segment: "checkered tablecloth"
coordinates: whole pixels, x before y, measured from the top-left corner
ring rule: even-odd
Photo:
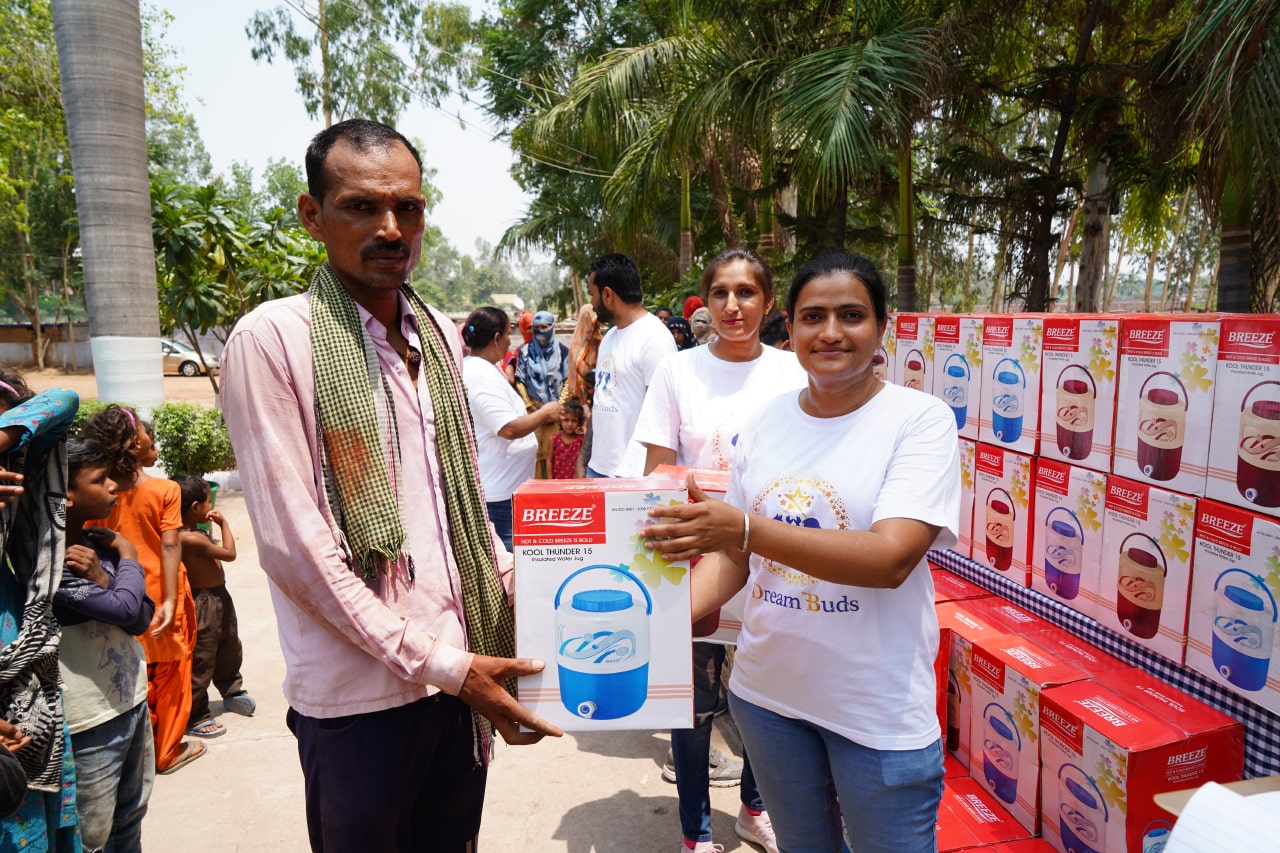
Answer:
[[[929,558],[936,564],[1011,601],[1023,608],[1081,637],[1127,663],[1140,668],[1242,722],[1245,734],[1245,779],[1280,773],[1280,715],[1275,714],[1232,692],[1187,667],[1177,664],[1124,637],[1038,591],[1020,585],[955,552],[949,551],[930,551]]]

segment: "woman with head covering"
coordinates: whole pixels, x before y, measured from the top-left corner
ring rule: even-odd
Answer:
[[[666,326],[672,334],[679,352],[696,346],[697,342],[688,321],[680,317],[671,317],[666,322]]]
[[[530,343],[533,339],[533,320],[535,315],[531,312],[525,311],[520,314],[517,324],[524,344]],[[515,362],[517,351],[511,350],[506,353],[502,362],[502,369],[509,383],[514,386],[516,382],[515,369]]]
[[[519,347],[515,361],[516,388],[525,399],[530,411],[550,402],[558,402],[568,373],[568,347],[554,339],[554,314],[544,310],[532,315],[532,340]],[[554,423],[538,430],[539,450],[536,477],[550,478],[550,438],[555,429]]]
[[[694,311],[704,306],[704,302],[700,296],[692,295],[684,300],[682,313],[685,320],[689,320]]]
[[[689,320],[690,325],[697,344],[701,345],[711,343],[716,339],[717,335],[709,308],[701,307],[695,310]]]

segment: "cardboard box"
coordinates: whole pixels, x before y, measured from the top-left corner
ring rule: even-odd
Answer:
[[[1014,841],[987,846],[971,848],[966,853],[1050,853],[1054,850],[1051,845],[1042,838],[1032,838],[1030,839]]]
[[[1238,778],[1243,768],[1243,738],[1239,724],[1198,729],[1193,725],[1171,723],[1167,716],[1142,706],[1094,681],[1083,681],[1047,690],[1041,695],[1043,836],[1059,853],[1081,853],[1088,850],[1115,853],[1144,853],[1167,839],[1174,817],[1156,805],[1152,798],[1156,793]]]
[[[1221,321],[1221,340],[1218,352],[1212,431],[1210,441],[1206,496],[1272,516],[1280,516],[1280,317],[1273,315],[1225,315]]]
[[[513,495],[517,655],[546,660],[544,672],[519,679],[518,700],[535,713],[568,731],[687,728],[694,722],[688,563],[671,561],[646,548],[636,532],[653,522],[647,511],[660,506],[687,502],[683,482],[667,478],[527,481]]]
[[[687,475],[693,472],[697,485],[709,495],[723,501],[729,483],[730,471],[726,469],[702,468],[663,464],[656,467],[650,475],[675,478],[682,483],[687,482]],[[713,642],[725,645],[735,645],[741,632],[743,615],[747,597],[746,586],[720,608],[715,630],[708,635],[696,637],[700,641]]]
[[[1196,502],[1193,497],[1114,475],[1108,478],[1096,615],[1097,622],[1179,663],[1184,659]]]
[[[932,371],[934,347],[934,318],[932,314],[910,313],[898,313],[896,320],[896,349],[895,380],[898,384],[928,393],[933,394],[933,376]]]
[[[1025,839],[1032,835],[1023,827],[979,784],[970,778],[947,778],[937,818],[938,853],[952,853],[952,851],[971,850],[976,846]]]
[[[1033,534],[1031,553],[1032,587],[1088,616],[1094,616],[1099,581],[1098,574],[1103,542],[1102,534],[1107,475],[1100,472],[1041,457],[1036,465]]]
[[[1061,661],[1027,638],[1006,635],[994,638],[980,637],[973,643],[972,672],[973,713],[970,719],[970,742],[973,747],[970,775],[984,785],[1032,835],[1036,834],[1039,815],[1040,751],[1040,704],[1042,692],[1050,687],[1086,679],[1087,674],[1071,664]]]
[[[1042,362],[1040,453],[1044,457],[1107,473],[1111,471],[1112,440],[1115,424],[1118,352],[1120,321],[1116,316],[1077,314],[1045,316]]]
[[[1030,562],[1033,477],[1032,458],[997,446],[979,443],[976,450],[973,534],[973,559],[1004,574],[1025,586],[1030,586]]]
[[[1198,506],[1192,593],[1185,664],[1221,685],[1275,713],[1280,713],[1280,653],[1277,630],[1280,596],[1280,522],[1272,518],[1207,499]]]
[[[1028,455],[1035,455],[1038,451],[1041,410],[1040,400],[1042,344],[1045,314],[1017,314],[1013,315],[988,315],[985,319],[983,334],[982,400],[980,407],[979,441],[993,444]]]
[[[934,322],[933,393],[947,403],[955,415],[959,436],[974,441],[978,439],[980,409],[982,402],[982,352],[984,317],[980,315],[962,314],[937,314]]]
[[[873,356],[872,363],[872,371],[875,376],[883,381],[897,383],[896,364],[897,342],[896,344],[897,318],[896,313],[888,313],[886,327],[881,341],[881,345]]]
[[[973,701],[972,696],[972,671],[971,667],[973,642],[980,637],[1001,635],[1002,631],[968,612],[960,601],[935,605],[941,635],[949,645],[950,653],[947,676],[941,690],[945,691],[947,705],[943,728],[945,749],[966,769],[970,766],[971,745],[969,739]]]
[[[1127,315],[1122,319],[1119,382],[1113,466],[1113,473],[1196,496],[1204,495],[1214,395],[1219,335],[1218,315]]]
[[[960,505],[960,528],[954,550],[966,557],[974,558],[974,532],[973,528],[975,503],[976,443],[960,437],[958,444],[960,463],[961,488]]]
[[[935,604],[946,602],[988,597],[992,595],[990,591],[959,576],[944,569],[937,568],[932,570]]]

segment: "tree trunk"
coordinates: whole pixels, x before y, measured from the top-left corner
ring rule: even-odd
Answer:
[[[1109,158],[1103,154],[1095,161],[1086,178],[1083,205],[1083,216],[1082,247],[1079,273],[1075,288],[1074,311],[1085,313],[1097,310],[1105,280],[1105,263],[1109,253],[1108,238],[1110,206],[1109,173]]]
[[[52,0],[64,105],[75,181],[87,306],[99,399],[125,403],[148,409],[164,400],[158,304],[147,163],[140,17],[137,0]]]
[[[905,140],[900,144],[898,155],[899,189],[898,252],[897,286],[898,306],[899,311],[913,312],[917,310],[916,278],[916,244],[910,132],[909,128],[904,131]]]
[[[1073,210],[1058,246],[1057,259],[1054,275],[1050,289],[1051,299],[1056,300],[1062,273],[1069,260],[1070,254],[1070,248],[1079,214],[1084,203],[1083,199]]]
[[[712,191],[720,221],[723,236],[727,247],[734,247],[742,245],[733,211],[726,181],[718,157],[712,152],[707,158],[707,168],[712,187]]]
[[[691,203],[691,185],[690,172],[687,166],[682,169],[681,180],[680,237],[678,264],[678,280],[682,280],[690,268],[692,263]]]
[[[1099,14],[1101,0],[1091,0],[1080,30],[1074,62],[1075,73],[1060,106],[1060,118],[1039,204],[1039,208],[1032,235],[1030,284],[1027,298],[1026,311],[1042,311],[1046,310],[1049,282],[1048,256],[1053,246],[1052,224],[1057,212],[1057,198],[1060,187],[1062,166],[1073,114],[1077,104],[1079,87],[1079,76],[1087,59],[1092,36]]]
[[[1153,286],[1153,281],[1157,258],[1154,247],[1149,256],[1149,261],[1144,296],[1144,311],[1151,311],[1151,301]]]
[[[1129,233],[1122,233],[1121,240],[1116,261],[1110,278],[1110,282],[1107,288],[1104,301],[1100,309],[1105,312],[1109,312],[1118,286],[1118,281],[1129,240]]]
[[[1193,251],[1190,262],[1191,267],[1186,295],[1183,307],[1183,312],[1191,312],[1195,288],[1200,268],[1200,258],[1203,252],[1208,228],[1203,223],[1198,233],[1196,245]]]
[[[322,96],[322,104],[326,129],[332,126],[333,122],[332,107],[332,100],[329,71],[330,67],[328,45],[328,33],[326,25],[326,11],[325,0],[318,0],[317,26],[319,31],[319,42],[321,62]]]
[[[1220,236],[1217,311],[1247,313],[1252,310],[1250,295],[1251,291],[1252,207],[1252,177],[1243,169],[1233,169],[1225,181],[1222,196],[1220,219]]]
[[[1191,198],[1190,187],[1183,195],[1174,229],[1174,235],[1169,254],[1169,261],[1166,267],[1166,274],[1162,288],[1159,306],[1160,311],[1166,310],[1168,302],[1175,301],[1178,290],[1176,281],[1181,275],[1181,265],[1178,260],[1177,251],[1186,230],[1186,218]]]

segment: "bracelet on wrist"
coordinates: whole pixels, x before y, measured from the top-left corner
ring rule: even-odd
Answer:
[[[750,516],[748,512],[744,511],[743,513],[744,523],[744,532],[742,544],[740,548],[740,552],[745,553],[749,550],[750,522],[749,520]]]

